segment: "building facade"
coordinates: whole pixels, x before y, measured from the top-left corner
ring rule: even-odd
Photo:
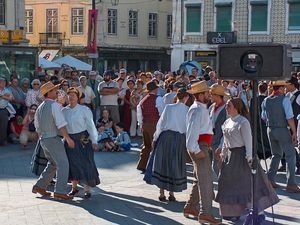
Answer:
[[[87,44],[88,22],[88,11],[92,6],[91,0],[25,0],[25,24],[26,36],[30,41],[30,46],[34,46],[39,48],[39,52],[40,57],[47,57],[51,60],[56,57],[67,55],[71,55],[84,61],[91,63],[91,59],[88,57],[86,49]]]
[[[139,70],[150,71],[158,70],[167,71],[170,69],[170,47],[172,35],[172,0],[154,1],[135,0],[121,1],[111,0],[113,1],[100,1],[96,6],[99,12],[98,18],[97,43],[99,56],[98,61],[100,71],[108,69],[117,70],[121,68],[127,68],[128,71],[135,71]]]
[[[36,62],[37,49],[28,47],[28,41],[25,36],[24,27],[25,4],[24,0],[14,1],[4,0],[0,0],[0,75],[4,76],[8,78],[12,74],[16,74],[21,77],[30,77],[30,75],[34,70]]]
[[[183,61],[192,59],[198,61],[204,66],[209,65],[216,68],[217,47],[221,44],[246,43],[255,43],[257,42],[290,44],[292,47],[292,57],[294,70],[300,70],[300,0],[218,0],[173,0],[173,24],[174,30],[171,47],[172,48],[171,59],[171,66],[172,70],[177,70]]]

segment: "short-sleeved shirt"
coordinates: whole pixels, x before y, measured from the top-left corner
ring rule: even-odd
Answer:
[[[111,95],[100,95],[101,103],[101,105],[118,105],[118,94],[115,94]],[[99,84],[98,88],[99,94],[101,90],[107,88],[119,88],[118,83],[115,81],[113,81],[107,82],[104,81]]]

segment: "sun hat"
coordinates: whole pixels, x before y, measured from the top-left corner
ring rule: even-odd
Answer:
[[[50,81],[44,84],[40,87],[40,92],[44,97],[45,95],[45,94],[56,88],[58,89],[60,85],[61,84],[55,85]]]
[[[190,88],[187,92],[191,94],[193,94],[205,92],[210,90],[210,89],[207,84],[206,81],[201,81],[196,83],[195,83],[191,85],[191,90]]]

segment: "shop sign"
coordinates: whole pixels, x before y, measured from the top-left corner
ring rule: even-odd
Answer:
[[[210,44],[231,44],[236,42],[235,33],[236,32],[207,32],[207,43]]]
[[[6,43],[9,42],[9,35],[10,37],[9,33],[11,32],[11,41],[12,43],[21,42],[23,39],[23,30],[16,29],[18,30],[0,30],[0,42]]]
[[[198,57],[203,57],[216,56],[216,51],[195,51],[195,56]]]

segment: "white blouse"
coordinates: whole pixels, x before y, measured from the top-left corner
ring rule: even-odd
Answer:
[[[244,117],[240,115],[237,115],[236,117],[230,118],[227,119],[222,126],[223,136],[224,134],[224,139],[223,150],[225,151],[230,148],[240,147],[245,146],[246,150],[246,158],[248,161],[252,159],[252,138],[251,127],[249,121]]]
[[[154,134],[153,141],[156,141],[161,133],[162,132],[168,130],[176,131],[182,134],[186,134],[186,123],[185,119],[189,108],[185,104],[181,103],[177,103],[173,104],[167,104],[156,126],[156,130]]]
[[[74,134],[79,133],[86,130],[89,133],[89,137],[93,144],[96,144],[98,136],[97,131],[95,125],[93,121],[93,116],[91,111],[88,107],[81,105],[77,104],[74,108],[70,108],[70,106],[67,106],[62,109],[64,115],[67,122],[67,130],[69,134]]]
[[[196,154],[200,152],[201,150],[198,143],[199,135],[204,134],[209,134],[213,135],[213,130],[212,123],[210,119],[209,112],[206,104],[196,101],[194,101],[187,114],[186,119],[187,128],[186,135],[186,146],[188,151]]]

